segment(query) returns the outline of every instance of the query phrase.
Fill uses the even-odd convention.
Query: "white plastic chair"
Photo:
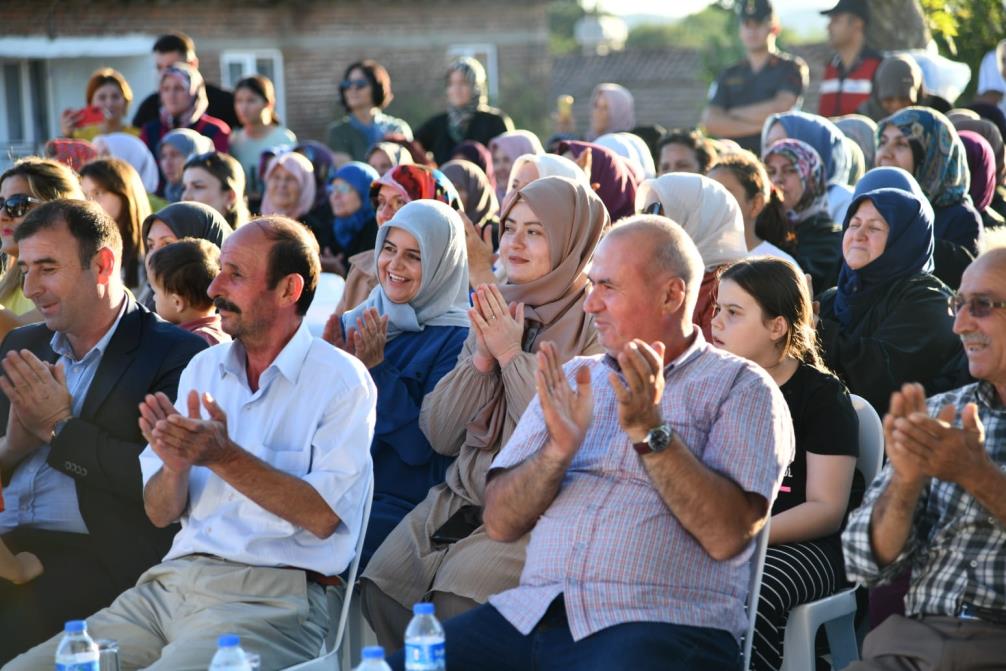
[[[748,597],[746,607],[746,611],[748,619],[748,628],[743,640],[743,667],[745,671],[750,668],[751,653],[754,635],[758,602],[766,553],[768,545],[769,531],[771,519],[769,518],[758,535],[755,550],[751,558],[752,564],[752,571],[750,575]]]
[[[335,629],[331,629],[324,643],[319,657],[287,668],[285,671],[339,671],[341,667],[342,644],[350,612],[353,590],[355,584],[370,515],[373,495],[374,482],[373,473],[368,476],[367,492],[365,498],[355,556],[351,562],[342,605],[337,614],[334,608],[334,600],[328,599],[330,623],[337,622]],[[327,599],[329,590],[339,589],[335,587],[327,587],[326,592]]]
[[[822,599],[798,606],[791,610],[785,629],[783,671],[805,671],[815,668],[815,640],[818,629],[824,625],[831,654],[832,669],[839,671],[860,658],[854,620],[857,609],[856,586],[852,586]],[[880,472],[882,463],[884,443],[883,425],[877,413],[864,398],[851,394],[851,399],[859,420],[859,454],[856,467],[862,475],[867,488]]]

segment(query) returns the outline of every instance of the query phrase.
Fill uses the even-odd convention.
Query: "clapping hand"
[[[657,341],[650,345],[639,339],[635,339],[625,345],[617,358],[625,381],[624,385],[615,372],[609,373],[609,381],[617,397],[620,425],[633,443],[643,442],[650,430],[662,424],[662,417],[660,404],[665,385],[663,370],[663,362],[665,350],[664,343]]]
[[[484,357],[489,356],[498,361],[501,367],[507,365],[520,350],[524,331],[524,303],[508,304],[497,286],[484,284],[479,286],[473,296],[474,307],[468,311],[472,326],[476,329],[477,345],[477,355]]]
[[[368,308],[356,322],[356,328],[347,335],[352,344],[352,352],[368,369],[379,365],[384,359],[384,352],[387,339],[387,333],[388,315],[380,316],[376,308]]]
[[[494,279],[492,272],[492,266],[496,257],[492,241],[492,225],[485,225],[480,232],[463,211],[459,211],[460,218],[464,221],[470,285],[474,287],[484,283],[492,283]]]
[[[2,363],[4,376],[0,377],[0,388],[7,396],[22,426],[31,434],[45,443],[50,441],[56,422],[72,417],[72,399],[68,389],[62,365],[54,365],[43,362],[28,350],[11,351],[4,356]]]
[[[543,342],[537,354],[536,388],[550,440],[544,449],[550,451],[559,459],[569,462],[578,450],[585,437],[593,418],[593,401],[590,370],[584,365],[576,371],[576,390],[570,387],[558,357],[558,353],[553,343]]]
[[[352,348],[347,342],[343,335],[343,330],[341,320],[341,315],[337,313],[333,313],[328,319],[323,330],[322,339],[336,347],[352,354]]]
[[[141,424],[141,429],[146,431],[145,436],[149,434],[151,446],[168,468],[177,472],[183,472],[193,465],[211,466],[227,460],[237,447],[229,438],[227,430],[227,416],[210,395],[191,390],[187,398],[187,416],[174,411],[169,413],[164,405],[165,398],[155,398],[159,409],[155,409],[145,400],[146,409],[161,417],[151,428],[148,421],[146,425]],[[204,420],[200,412],[204,408],[210,417]],[[141,405],[141,415],[145,411]]]

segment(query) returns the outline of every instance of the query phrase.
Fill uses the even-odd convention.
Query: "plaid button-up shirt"
[[[895,561],[882,569],[876,564],[869,536],[870,522],[875,503],[891,479],[893,471],[889,463],[868,492],[861,507],[852,513],[842,538],[847,575],[850,580],[869,585],[888,582],[910,567],[913,580],[906,601],[906,614],[957,616],[963,603],[1006,612],[1006,531],[1003,520],[997,519],[959,485],[931,478],[923,491],[916,508],[910,533],[902,552]],[[985,381],[933,396],[927,401],[929,413],[934,416],[944,405],[954,404],[957,409],[956,426],[960,427],[960,410],[968,403],[976,403],[986,432],[985,448],[994,462],[1006,471],[1006,409],[998,402],[993,386]]]
[[[523,634],[529,634],[552,602],[561,592],[574,641],[606,628],[627,622],[662,622],[727,630],[738,637],[746,628],[745,608],[753,543],[732,560],[714,561],[679,523],[660,496],[618,421],[618,401],[606,377],[618,365],[609,356],[579,357],[566,364],[565,371],[572,384],[577,368],[585,365],[592,369],[594,420],[561,485],[558,495],[533,528],[519,587],[491,597],[490,603]],[[775,383],[755,365],[709,346],[699,332],[692,346],[665,369],[666,388],[661,403],[663,417],[702,464],[737,483],[743,490],[764,496],[771,505],[794,450],[793,429],[787,405]],[[538,451],[549,439],[537,396],[493,464],[493,470],[514,467]]]

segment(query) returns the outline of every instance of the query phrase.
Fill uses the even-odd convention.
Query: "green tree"
[[[980,63],[985,54],[996,46],[1004,36],[1003,29],[1006,24],[1006,8],[1001,0],[922,0],[921,4],[930,30],[942,55],[967,64],[971,67],[973,76],[961,100],[965,100],[974,95]]]
[[[578,49],[574,34],[575,24],[587,14],[578,0],[550,0],[547,11],[548,17],[550,50],[553,55],[561,55],[570,53]]]

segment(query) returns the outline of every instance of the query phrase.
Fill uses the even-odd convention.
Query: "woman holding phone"
[[[86,91],[87,107],[78,110],[68,109],[63,112],[60,120],[61,132],[64,137],[85,140],[93,140],[96,136],[117,132],[124,132],[139,137],[140,130],[130,125],[127,119],[128,110],[133,98],[133,93],[125,77],[115,69],[103,68],[94,72],[87,82]]]

